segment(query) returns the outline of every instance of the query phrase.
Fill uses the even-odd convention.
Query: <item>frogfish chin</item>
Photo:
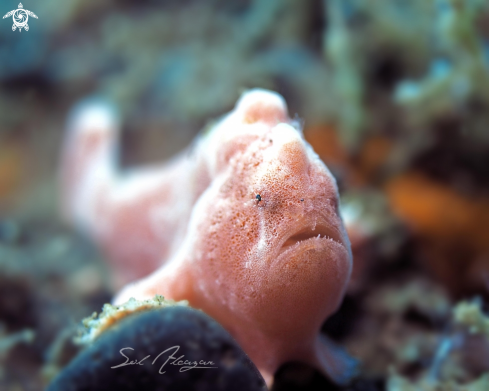
[[[290,119],[284,99],[276,93],[258,89],[243,93],[234,110],[201,135],[191,147],[164,165],[136,170],[126,177],[119,175],[114,158],[118,126],[114,115],[100,106],[82,108],[75,116],[66,140],[62,175],[64,213],[100,245],[113,268],[116,284],[124,286],[112,301],[117,305],[132,298],[148,299],[157,294],[176,301],[187,300],[192,307],[201,309],[214,318],[234,336],[270,385],[277,367],[288,361],[308,362],[338,383],[345,383],[354,373],[356,361],[320,333],[321,324],[340,306],[351,271],[352,259],[349,241],[338,210],[339,198],[335,180],[327,168],[303,137],[299,123]]]

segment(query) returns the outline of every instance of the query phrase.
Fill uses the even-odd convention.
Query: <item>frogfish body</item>
[[[253,361],[269,385],[277,368],[288,360],[308,362],[340,384],[351,376],[355,361],[319,333],[323,321],[337,309],[343,297],[352,267],[350,244],[338,211],[339,198],[336,182],[327,168],[304,139],[299,124],[289,118],[284,100],[277,94],[262,90],[251,90],[242,96],[234,110],[197,139],[191,147],[164,165],[136,170],[124,176],[118,173],[115,158],[118,124],[110,110],[99,105],[81,107],[72,119],[64,150],[62,174],[64,214],[93,238],[102,248],[113,268],[115,283],[119,286],[128,283],[114,298],[115,305],[132,298],[147,299],[159,294],[174,300],[188,300],[191,306],[201,309],[222,324],[236,339]]]

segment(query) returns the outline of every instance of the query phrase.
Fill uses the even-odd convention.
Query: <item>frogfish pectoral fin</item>
[[[329,378],[340,385],[344,385],[351,381],[359,372],[360,361],[349,355],[346,350],[323,335],[319,335],[316,342],[315,351],[316,356],[311,364],[315,366]]]
[[[112,302],[115,306],[127,302],[130,298],[134,298],[138,300],[146,300],[152,298],[157,294],[163,296],[167,299],[176,301],[187,300],[192,304],[193,291],[192,287],[194,284],[190,273],[185,264],[167,264],[152,274],[144,278],[126,285],[114,298]]]
[[[268,389],[271,389],[274,381],[274,373],[271,372],[267,370],[261,370],[263,369],[259,370],[260,373],[263,378]]]

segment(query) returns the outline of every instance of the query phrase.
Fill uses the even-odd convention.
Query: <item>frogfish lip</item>
[[[339,225],[335,224],[319,224],[315,225],[309,224],[301,227],[291,233],[285,234],[277,254],[277,258],[281,258],[297,251],[305,251],[309,248],[333,247],[340,246],[347,250],[347,246],[344,235]]]

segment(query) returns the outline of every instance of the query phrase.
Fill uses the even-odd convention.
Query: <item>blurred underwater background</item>
[[[70,110],[82,99],[96,97],[111,101],[118,109],[123,126],[120,162],[126,168],[165,160],[185,148],[201,130],[232,108],[243,91],[252,88],[267,88],[283,95],[291,113],[302,121],[305,137],[336,177],[340,191],[342,214],[353,246],[354,270],[342,308],[324,324],[323,331],[363,362],[359,376],[350,386],[338,387],[307,366],[294,363],[284,365],[276,374],[273,390],[340,390],[373,391],[456,390],[481,391],[489,389],[489,128],[489,2],[485,0],[179,0],[99,0],[46,0],[24,3],[39,19],[29,18],[29,31],[12,31],[11,17],[0,20],[0,390],[42,390],[79,351],[70,339],[81,320],[110,301],[113,294],[105,261],[94,245],[60,220],[58,175],[61,144]],[[2,1],[2,15],[18,7],[17,1]]]

